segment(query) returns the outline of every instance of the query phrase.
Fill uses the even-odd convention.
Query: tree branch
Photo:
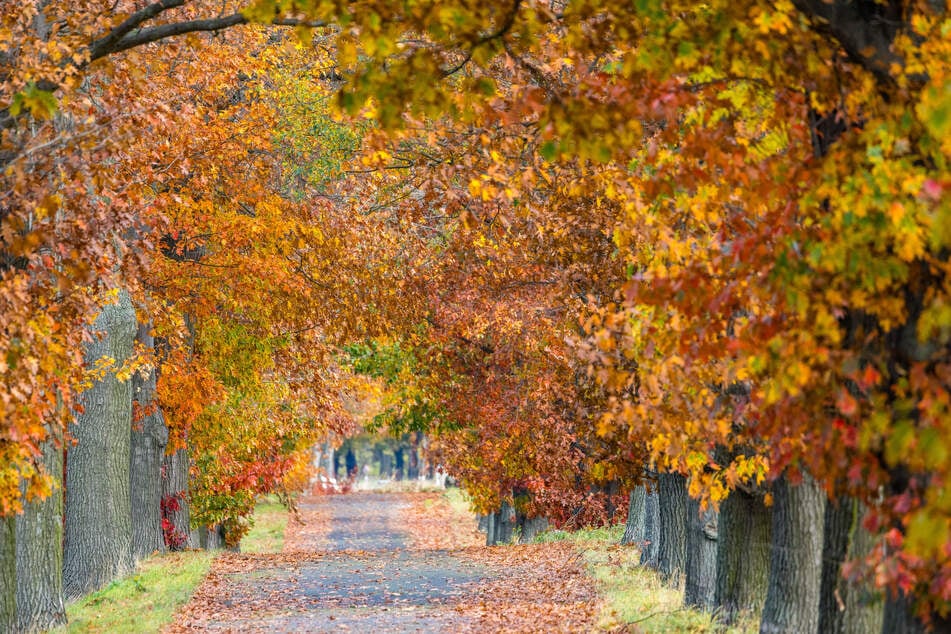
[[[893,40],[904,24],[901,2],[897,0],[878,1],[872,0],[792,0],[795,6],[815,22],[817,30],[828,32],[842,47],[852,60],[872,73],[881,86],[891,86],[896,82],[892,72],[893,65],[904,66],[904,60],[892,50]]]
[[[184,0],[159,0],[132,15],[104,36],[93,41],[87,48],[90,55],[88,61],[80,65],[80,69],[98,59],[150,43],[176,36],[196,32],[213,32],[248,23],[248,19],[241,13],[216,18],[202,19],[158,25],[146,28],[138,28],[143,22],[156,16],[169,9],[184,5]],[[277,18],[270,23],[276,26],[304,26],[312,28],[327,26],[325,22],[304,20],[289,18]],[[18,118],[10,114],[9,107],[0,108],[0,130],[11,129]],[[59,87],[57,83],[47,79],[40,79],[35,82],[38,89],[54,93]],[[9,161],[0,156],[0,168]]]
[[[241,12],[227,16],[159,25],[131,32],[105,46],[96,46],[106,38],[90,45],[90,61],[150,43],[180,35],[198,32],[213,32],[250,22]],[[326,22],[284,18],[275,20],[270,23],[276,26],[305,26],[313,28],[326,26]],[[180,0],[164,0],[168,2],[177,2]]]
[[[499,38],[503,37],[510,31],[513,26],[519,10],[522,0],[515,0],[510,10],[506,15],[503,22],[496,31],[481,37],[473,43],[471,47],[464,56],[463,60],[453,67],[443,71],[443,76],[448,77],[456,73],[468,64],[477,48]]]
[[[182,6],[186,0],[160,0],[134,13],[103,37],[91,43],[89,47],[90,51],[93,55],[92,59],[97,59],[96,52],[109,50],[121,39],[144,22],[151,19],[169,9]]]

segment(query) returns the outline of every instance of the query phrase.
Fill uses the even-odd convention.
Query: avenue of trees
[[[302,487],[314,444],[356,431],[348,403],[370,393],[378,405],[373,423],[404,439],[426,439],[426,454],[465,485],[494,543],[550,525],[573,527],[627,518],[625,541],[641,545],[642,562],[727,624],[752,612],[765,632],[910,632],[951,627],[951,171],[951,16],[945,2],[884,0],[388,1],[35,0],[0,5],[0,603],[0,632],[42,629],[63,620],[63,602],[108,583],[154,550],[237,544],[258,494]]]

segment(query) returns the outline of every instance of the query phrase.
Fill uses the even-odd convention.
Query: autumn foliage
[[[833,496],[856,496],[870,509],[865,523],[881,544],[863,568],[877,584],[918,596],[921,610],[945,616],[951,607],[951,414],[949,410],[951,77],[948,12],[938,4],[736,0],[705,2],[326,2],[259,0],[246,6],[200,2],[121,2],[117,11],[62,0],[2,8],[0,15],[0,158],[2,162],[0,328],[0,509],[8,515],[49,490],[51,478],[36,466],[45,442],[61,443],[81,389],[96,377],[80,360],[91,321],[111,289],[127,288],[161,344],[118,372],[159,367],[159,401],[169,421],[173,448],[187,447],[192,456],[196,520],[240,526],[256,494],[279,487],[286,473],[299,473],[308,447],[331,432],[346,434],[352,423],[340,403],[348,371],[368,372],[385,383],[388,426],[433,433],[433,451],[465,484],[480,510],[494,510],[505,498],[562,522],[603,521],[649,468],[685,474],[691,494],[715,506],[737,489],[810,474]],[[219,15],[215,35],[142,38],[211,15]],[[105,38],[142,7],[158,7],[143,29]]]

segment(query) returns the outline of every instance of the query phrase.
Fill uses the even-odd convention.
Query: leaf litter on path
[[[288,525],[284,552],[277,554],[224,553],[216,559],[209,574],[168,632],[340,632],[584,632],[594,630],[600,605],[595,583],[587,576],[576,550],[568,543],[557,543],[486,547],[471,518],[462,517],[437,493],[355,493],[307,498],[300,505],[303,525]]]

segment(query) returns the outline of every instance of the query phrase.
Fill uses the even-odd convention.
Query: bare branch
[[[184,5],[185,0],[160,0],[132,14],[103,37],[91,43],[89,47],[94,59],[103,56],[95,54],[99,51],[108,51],[122,38],[146,21],[151,19],[169,9]]]
[[[228,16],[165,24],[142,29],[127,34],[107,47],[96,47],[96,43],[90,46],[90,61],[109,55],[161,40],[180,35],[198,32],[212,32],[226,29],[235,26],[249,23],[249,19],[239,12]],[[278,26],[304,26],[314,28],[326,26],[326,22],[318,21],[311,21],[287,18],[273,20],[272,24]]]

